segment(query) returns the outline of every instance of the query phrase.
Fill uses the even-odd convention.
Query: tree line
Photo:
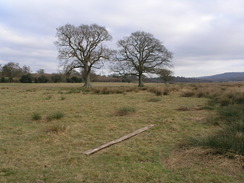
[[[91,88],[91,81],[102,79],[117,81],[129,81],[134,79],[138,80],[138,86],[140,87],[144,86],[144,78],[146,78],[145,74],[157,74],[167,83],[172,77],[172,71],[168,69],[172,66],[171,62],[173,57],[171,52],[167,50],[161,41],[155,38],[152,34],[142,31],[136,31],[129,36],[122,39],[117,42],[118,50],[107,48],[104,42],[113,40],[111,34],[103,27],[96,24],[76,26],[69,24],[57,28],[56,41],[54,42],[58,49],[58,57],[64,72],[57,74],[46,74],[43,69],[38,70],[36,74],[31,74],[30,67],[26,66],[20,67],[18,63],[10,62],[3,66],[0,65],[0,82],[17,82],[30,83],[34,82],[38,83],[53,82],[84,82],[84,88]],[[110,61],[111,69],[115,74],[108,77],[96,75],[93,71],[95,69],[101,69],[105,61]],[[81,72],[77,72],[78,69]]]
[[[25,83],[57,83],[61,82],[74,83],[79,83],[84,82],[84,74],[85,73],[74,70],[69,73],[64,73],[62,72],[49,74],[51,73],[46,73],[44,69],[40,69],[35,72],[36,73],[31,72],[31,68],[30,67],[25,65],[21,67],[19,63],[11,62],[10,62],[2,66],[0,63],[0,83],[9,83],[13,82],[18,83],[18,82]],[[114,74],[116,73],[109,75],[99,75],[97,74],[93,71],[91,71],[90,76],[90,80],[93,82],[134,82],[138,79],[134,76],[130,75],[124,75]]]

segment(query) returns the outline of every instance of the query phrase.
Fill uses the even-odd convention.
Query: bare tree
[[[130,36],[118,41],[118,45],[120,49],[116,54],[115,58],[118,62],[113,69],[113,71],[118,72],[125,74],[136,75],[139,79],[139,87],[143,87],[143,73],[155,73],[155,69],[165,66],[169,66],[172,58],[172,53],[168,51],[162,43],[151,34],[142,31],[138,31],[131,34]]]
[[[80,68],[83,70],[85,83],[83,87],[87,88],[91,87],[90,80],[90,73],[92,68],[101,68],[103,60],[109,60],[111,53],[111,51],[105,47],[102,43],[105,41],[111,41],[112,37],[105,28],[95,24],[91,25],[83,25],[77,26],[67,24],[58,28],[57,29],[57,34],[56,36],[58,40],[55,43],[58,48],[59,52],[59,56],[61,67],[62,65],[67,73],[68,73],[75,69]]]
[[[165,84],[166,84],[173,79],[173,71],[169,70],[170,69],[166,69],[162,68],[164,69],[158,69],[154,72],[159,75],[159,76],[163,81]]]

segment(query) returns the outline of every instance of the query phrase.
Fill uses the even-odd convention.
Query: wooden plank
[[[137,130],[131,133],[120,138],[115,140],[102,145],[96,148],[85,151],[84,154],[89,155],[90,155],[105,148],[118,143],[130,138],[147,130],[154,126],[153,124],[150,125],[145,127]]]

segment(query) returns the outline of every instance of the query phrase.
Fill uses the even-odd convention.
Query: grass
[[[57,112],[53,112],[55,113],[50,114],[46,117],[47,121],[56,120],[54,119],[58,120],[64,117],[64,113],[59,111]]]
[[[116,113],[117,116],[123,116],[137,112],[135,111],[137,110],[133,107],[127,106],[126,107],[122,107],[119,109],[118,110]]]
[[[32,115],[32,120],[41,120],[41,118],[42,118],[40,114],[36,112],[35,111]]]
[[[205,122],[208,116],[217,111],[203,110],[189,110],[177,111],[178,108],[193,109],[197,107],[207,105],[209,99],[202,97],[180,97],[182,89],[191,89],[193,86],[183,85],[172,85],[168,87],[169,94],[157,96],[147,90],[152,87],[159,88],[164,85],[148,84],[148,88],[141,89],[135,89],[136,84],[104,83],[94,83],[94,89],[106,87],[109,91],[123,88],[123,93],[110,92],[109,94],[103,95],[89,91],[81,91],[81,84],[0,84],[0,92],[1,96],[0,105],[0,182],[69,182],[73,183],[80,182],[161,182],[169,183],[178,182],[220,182],[226,183],[243,181],[243,173],[240,168],[237,158],[231,159],[207,154],[205,150],[194,151],[182,149],[181,146],[188,137],[202,137],[208,134],[216,134],[223,126],[214,126]],[[98,152],[90,156],[85,156],[82,152],[118,138],[150,124],[156,124],[153,128],[128,140]],[[58,116],[57,111],[64,115],[59,119],[51,117],[52,121],[38,123],[31,116],[36,112],[44,119],[49,116]],[[122,108],[131,108],[136,111],[124,116],[114,115]],[[236,86],[223,86],[228,91],[236,88]],[[46,95],[53,96],[48,100],[43,100]],[[153,98],[160,98],[155,102],[148,102]],[[198,90],[193,90],[194,92],[207,87],[197,86]],[[60,100],[63,96],[66,100]]]

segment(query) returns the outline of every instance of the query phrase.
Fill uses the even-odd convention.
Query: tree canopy
[[[155,73],[155,69],[167,66],[169,66],[172,58],[172,53],[168,51],[161,41],[155,38],[152,34],[141,31],[138,31],[131,34],[130,36],[118,41],[118,45],[120,49],[116,52],[115,59],[118,63],[113,67],[113,71],[122,72],[125,74],[129,74],[138,76],[139,80],[139,87],[143,86],[143,81],[142,79],[143,73]]]
[[[106,48],[103,42],[112,40],[112,36],[108,32],[105,27],[100,26],[96,24],[75,26],[70,24],[65,24],[67,25],[57,28],[57,35],[56,33],[57,40],[55,43],[58,48],[59,54],[58,58],[60,59],[60,63],[64,68],[66,72],[70,72],[75,69],[80,68],[84,71],[84,78],[85,82],[84,87],[87,88],[91,87],[90,80],[90,73],[92,68],[100,68],[103,60],[108,60],[110,57],[112,51]]]

